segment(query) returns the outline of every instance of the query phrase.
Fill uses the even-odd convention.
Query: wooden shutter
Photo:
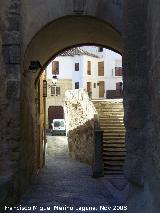
[[[122,76],[122,67],[115,67],[115,76]]]
[[[56,95],[60,95],[60,87],[56,87]]]
[[[104,61],[102,62],[98,62],[98,76],[104,76]]]
[[[116,97],[120,97],[121,95],[121,82],[117,82],[119,83],[116,83]]]
[[[56,91],[55,88],[55,86],[51,86],[51,96],[54,96]]]
[[[52,74],[54,75],[59,74],[59,62],[57,61],[53,61],[52,64]]]
[[[91,82],[87,82],[87,92],[92,92],[92,83]]]
[[[87,64],[87,74],[90,75],[91,75],[91,61],[88,61]]]

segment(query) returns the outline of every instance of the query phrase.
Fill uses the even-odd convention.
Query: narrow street
[[[73,212],[83,212],[79,207],[96,207],[98,211],[90,210],[85,212],[104,212],[100,210],[100,206],[106,206],[123,205],[125,200],[126,200],[128,188],[126,181],[122,179],[110,179],[102,178],[96,179],[92,178],[92,171],[90,166],[84,164],[71,159],[68,154],[67,145],[67,137],[58,137],[48,136],[48,140],[46,162],[46,166],[41,171],[28,191],[21,201],[21,206],[25,206],[30,207],[36,206],[36,210],[24,211],[8,211],[11,212]],[[75,208],[71,211],[64,209],[64,211],[60,211],[59,207],[64,207],[66,206]],[[106,212],[113,212],[111,211],[103,211]],[[40,210],[40,207],[44,207]]]

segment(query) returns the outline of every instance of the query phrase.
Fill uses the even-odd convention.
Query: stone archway
[[[63,17],[52,22],[43,28],[36,34],[28,45],[25,52],[24,56],[23,67],[24,67],[22,83],[22,105],[23,115],[22,129],[26,129],[26,132],[33,134],[26,134],[25,131],[23,135],[22,135],[24,143],[27,145],[29,140],[33,146],[32,148],[29,148],[29,156],[30,162],[26,160],[29,168],[31,165],[35,165],[34,170],[35,173],[37,169],[37,161],[35,161],[37,154],[37,149],[39,153],[39,143],[37,134],[40,134],[37,130],[37,123],[35,102],[36,96],[36,89],[34,88],[37,84],[40,75],[43,70],[50,60],[54,57],[60,52],[70,47],[86,44],[94,44],[104,46],[114,50],[120,53],[122,52],[122,38],[120,32],[115,29],[107,22],[101,20],[94,17],[88,16],[81,16],[69,16]],[[41,61],[42,69],[38,72],[34,74],[27,71],[28,66],[29,67],[30,62],[35,60]],[[43,165],[42,159],[40,159],[40,165]],[[26,114],[28,115],[26,119]],[[42,154],[39,155],[42,156]]]

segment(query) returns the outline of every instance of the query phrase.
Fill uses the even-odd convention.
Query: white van
[[[52,131],[51,129],[52,136],[55,135],[66,135],[66,133],[65,120],[63,119],[53,119],[53,123],[51,124],[52,126]]]

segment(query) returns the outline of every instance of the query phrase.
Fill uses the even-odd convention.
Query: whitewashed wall
[[[94,54],[100,55],[98,56],[101,58],[97,58],[85,55],[81,56],[60,56],[56,58],[55,57],[55,61],[59,61],[59,75],[57,75],[58,79],[71,79],[72,81],[72,89],[75,89],[75,82],[79,82],[80,89],[81,88],[87,89],[87,82],[92,82],[92,98],[94,99],[98,99],[99,97],[99,86],[98,88],[97,84],[100,81],[105,81],[105,91],[108,90],[116,90],[116,83],[118,82],[122,82],[122,77],[115,76],[115,66],[122,66],[122,58],[119,54],[107,49],[103,48],[103,52],[98,52],[98,48],[93,46],[88,46],[90,47],[83,47],[83,49]],[[100,61],[104,61],[104,76],[98,76],[98,62]],[[50,63],[47,68],[47,78],[50,79],[52,78],[52,64]],[[91,60],[91,75],[87,75],[87,62]],[[75,63],[79,63],[79,71],[75,71]],[[94,83],[96,83],[96,87],[95,89],[94,87]]]

